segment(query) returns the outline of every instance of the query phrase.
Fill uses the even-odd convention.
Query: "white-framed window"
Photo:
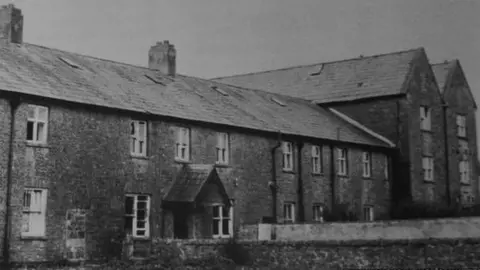
[[[369,152],[363,152],[362,156],[363,172],[363,177],[371,177],[372,165],[372,160],[371,153]]]
[[[312,147],[312,172],[316,174],[324,173],[323,172],[323,162],[322,147],[320,146],[315,145],[313,146]]]
[[[461,160],[459,163],[460,181],[462,183],[470,183],[470,162],[467,160]]]
[[[420,108],[420,112],[421,130],[431,131],[431,112],[430,108],[423,106],[421,106]]]
[[[146,156],[147,148],[147,122],[145,121],[133,120],[131,122],[131,139],[130,150],[132,155],[142,156]]]
[[[293,169],[293,144],[290,142],[283,142],[282,147],[283,145],[283,170],[290,171],[294,170]]]
[[[457,136],[462,137],[466,137],[466,116],[457,114],[456,118],[457,132]]]
[[[285,202],[283,208],[283,214],[284,222],[289,223],[294,223],[295,221],[295,203],[291,202]]]
[[[343,176],[347,175],[348,173],[348,152],[346,148],[337,148],[337,174]]]
[[[229,160],[229,134],[227,133],[218,133],[217,136],[217,141],[216,154],[217,158],[216,160],[217,164],[228,164]]]
[[[142,194],[127,194],[125,198],[125,231],[130,234],[134,237],[138,237],[145,238],[149,237],[150,229],[149,221],[150,207],[150,196]]]
[[[213,205],[212,222],[212,236],[215,238],[224,238],[232,236],[233,228],[233,207],[229,207],[222,205]]]
[[[434,179],[434,162],[433,157],[429,157],[425,156],[422,159],[422,165],[424,177],[424,180],[431,181],[435,180]]]
[[[313,204],[312,208],[313,214],[313,220],[319,222],[324,222],[324,205],[319,203],[315,203],[317,204]]]
[[[363,213],[364,221],[373,221],[374,219],[374,207],[372,206],[364,206],[363,209]]]
[[[44,106],[34,105],[28,105],[27,125],[27,129],[26,140],[33,143],[46,143],[48,130],[48,108]]]
[[[47,189],[31,188],[25,188],[23,198],[23,213],[22,232],[22,236],[36,236],[41,237],[45,236],[46,220],[46,213],[47,193]]]
[[[179,127],[177,131],[176,146],[176,151],[175,158],[178,160],[188,161],[190,158],[190,129],[188,128],[183,127]]]

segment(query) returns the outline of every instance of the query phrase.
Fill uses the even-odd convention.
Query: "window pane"
[[[146,226],[146,222],[144,221],[137,221],[137,228],[140,229],[144,229]]]
[[[229,220],[223,220],[222,223],[222,232],[224,235],[228,235],[230,234],[229,229]]]
[[[23,206],[28,209],[30,208],[31,204],[31,193],[29,191],[25,191],[24,194],[24,202]]]
[[[38,119],[42,121],[45,121],[46,123],[48,116],[48,109],[45,107],[40,107],[42,106],[38,107]]]
[[[28,121],[27,124],[27,138],[25,139],[29,140],[33,140],[33,129],[34,123],[30,121]]]
[[[218,235],[219,233],[219,225],[220,221],[218,220],[213,220],[212,226],[213,224],[212,230],[212,234],[214,235]]]
[[[141,138],[145,138],[146,134],[146,123],[144,122],[139,122],[139,137]]]
[[[144,230],[137,230],[136,235],[140,236],[144,236],[146,233],[146,231]]]
[[[28,119],[34,119],[35,117],[35,108],[37,108],[33,105],[29,105],[28,108],[28,110],[27,115]]]
[[[135,122],[132,121],[131,124],[131,135],[135,135]]]
[[[219,217],[220,213],[219,208],[219,206],[213,206],[213,217]]]
[[[137,210],[137,219],[140,220],[145,220],[146,218],[146,211],[144,210]]]
[[[144,202],[148,201],[148,196],[146,195],[139,195],[138,194],[137,199],[139,202],[140,204],[140,201],[146,201]]]
[[[125,206],[125,213],[130,215],[134,213],[133,212],[134,198],[132,197],[126,197]]]
[[[124,228],[127,233],[132,233],[133,227],[133,217],[131,217],[127,216],[126,218],[125,216],[125,224]]]
[[[42,142],[45,141],[45,124],[40,122],[38,123],[37,124],[37,136],[36,136],[38,141]]]
[[[227,217],[228,219],[229,215],[229,208],[227,207],[222,207],[222,215],[223,217]]]

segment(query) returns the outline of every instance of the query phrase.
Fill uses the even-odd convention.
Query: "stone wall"
[[[480,239],[448,240],[440,240],[431,239],[410,241],[405,240],[389,241],[310,241],[296,242],[274,241],[238,241],[237,250],[243,249],[248,254],[250,267],[265,267],[265,269],[291,269],[295,268],[300,269],[341,269],[348,268],[361,269],[365,268],[406,269],[417,269],[427,267],[442,267],[441,269],[451,268],[480,267]],[[217,242],[207,241],[185,241],[181,242],[174,242],[184,253],[188,257],[205,256],[212,253],[224,254],[224,245]]]
[[[407,239],[411,240],[434,239],[455,239],[480,238],[480,218],[477,217],[456,219],[452,218],[430,220],[412,220],[354,223],[327,223],[305,224],[266,224],[250,225],[242,229],[239,238],[246,240],[272,240],[268,236],[273,234],[276,240],[287,241],[352,241],[360,239],[365,240],[403,240]]]

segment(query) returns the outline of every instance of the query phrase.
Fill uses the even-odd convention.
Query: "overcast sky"
[[[4,4],[11,2],[22,9],[25,19],[23,41],[142,66],[147,64],[147,50],[157,41],[169,40],[177,49],[177,71],[182,74],[208,78],[327,61],[336,60],[421,47],[425,48],[432,64],[455,58],[460,60],[476,99],[480,104],[480,0],[16,0],[12,1],[0,0]]]

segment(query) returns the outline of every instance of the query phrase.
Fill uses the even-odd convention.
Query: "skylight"
[[[212,89],[218,92],[224,96],[228,96],[228,92],[227,94],[223,89],[221,89],[216,86],[211,86]]]
[[[154,78],[150,76],[145,74],[145,77],[152,81],[153,82],[157,84],[160,84],[165,86],[166,84],[162,82],[156,78]]]
[[[63,62],[67,64],[73,68],[79,69],[80,67],[81,66],[71,60],[63,57],[59,57],[59,59],[63,61]]]
[[[312,71],[309,75],[311,76],[315,76],[320,75],[323,69],[324,65],[323,64],[319,66],[321,67],[316,67],[316,70]]]
[[[279,105],[283,107],[287,105],[282,101],[279,99],[275,97],[272,97],[271,100]]]

